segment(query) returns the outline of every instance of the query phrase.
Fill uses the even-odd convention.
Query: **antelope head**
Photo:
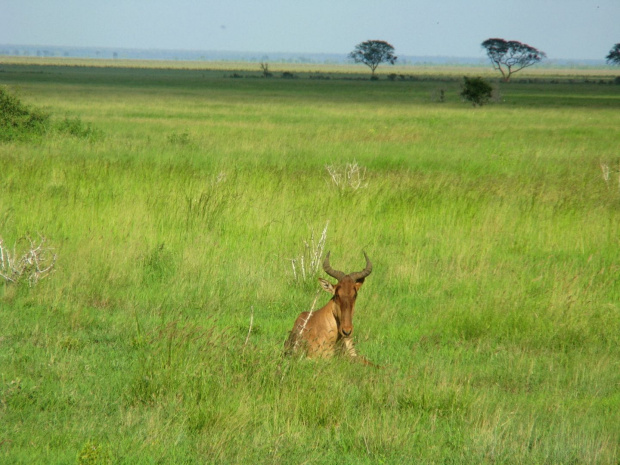
[[[364,251],[366,266],[362,271],[346,274],[341,271],[335,270],[330,266],[329,259],[330,253],[328,252],[323,264],[324,271],[330,276],[338,280],[336,286],[324,279],[319,278],[321,285],[325,291],[333,294],[333,315],[336,320],[339,333],[341,337],[346,338],[350,337],[353,332],[353,315],[357,294],[365,279],[372,272],[372,265],[368,257]]]

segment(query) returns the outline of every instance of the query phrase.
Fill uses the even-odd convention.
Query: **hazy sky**
[[[127,48],[314,53],[349,53],[357,43],[369,39],[386,40],[394,46],[397,54],[424,56],[484,57],[479,43],[490,37],[519,40],[542,50],[552,59],[603,59],[615,43],[620,42],[620,0],[255,0],[0,0],[0,44],[46,45]]]

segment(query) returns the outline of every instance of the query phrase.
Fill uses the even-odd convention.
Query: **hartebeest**
[[[304,312],[299,315],[285,344],[286,353],[291,353],[301,349],[310,357],[330,357],[337,353],[342,353],[352,357],[358,357],[352,342],[353,325],[353,315],[357,294],[365,279],[372,272],[372,264],[364,251],[366,266],[362,271],[346,274],[342,271],[334,270],[330,265],[328,252],[323,263],[323,269],[330,276],[338,280],[336,286],[324,279],[319,278],[322,288],[333,295],[332,299],[322,308],[314,312]],[[358,358],[367,364],[366,359]]]

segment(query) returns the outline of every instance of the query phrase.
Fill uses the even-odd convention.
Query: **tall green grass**
[[[0,291],[0,456],[5,463],[336,463],[618,463],[620,438],[619,351],[620,336],[618,135],[620,98],[614,86],[594,84],[513,84],[500,88],[504,101],[475,110],[458,99],[459,81],[392,82],[231,79],[197,75],[194,71],[104,70],[84,78],[84,70],[62,67],[29,74],[18,67],[0,75],[1,82],[19,87],[23,100],[61,118],[77,118],[101,132],[98,138],[78,138],[56,132],[33,141],[0,144],[0,235],[8,245],[27,233],[44,235],[58,255],[55,273],[34,287],[3,285]],[[328,223],[327,243],[334,267],[350,271],[363,265],[363,249],[375,265],[358,298],[355,326],[357,350],[384,369],[374,370],[342,360],[312,361],[282,358],[282,345],[298,313],[309,309],[318,287],[315,278],[295,281],[290,260],[304,251],[304,242]],[[335,187],[325,167],[355,162],[366,169],[366,186],[357,190]],[[433,102],[432,94],[444,87],[447,103]],[[601,162],[611,167],[610,180],[603,180]]]

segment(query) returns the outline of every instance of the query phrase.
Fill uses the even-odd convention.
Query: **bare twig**
[[[609,188],[610,174],[610,168],[608,164],[601,162],[600,161],[600,165],[602,172],[603,179]]]
[[[251,312],[249,328],[245,341],[243,351],[247,345],[249,341],[249,340],[253,325],[253,316],[254,310],[252,305],[251,310]]]
[[[266,62],[262,62],[262,60],[259,64],[263,77],[267,78],[272,77],[272,73],[269,70],[269,64]]]
[[[601,161],[600,165],[602,173],[602,177],[607,186],[608,190],[610,188],[610,184],[612,181],[612,174],[617,174],[618,178],[618,188],[620,191],[620,159],[618,162],[618,166],[617,170],[613,170],[609,164]]]

